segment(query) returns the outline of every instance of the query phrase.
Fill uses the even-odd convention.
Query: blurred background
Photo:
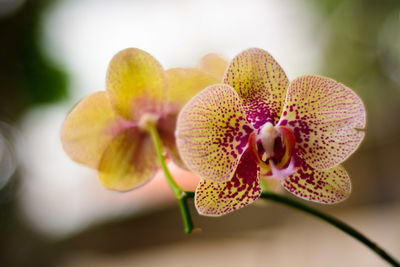
[[[327,224],[278,204],[259,201],[254,205],[217,219],[198,216],[190,202],[195,225],[203,231],[190,235],[184,234],[178,207],[170,190],[160,174],[147,185],[135,191],[122,194],[108,191],[99,185],[95,172],[73,162],[63,152],[59,138],[60,128],[67,113],[78,100],[92,92],[105,89],[105,73],[109,61],[116,52],[128,47],[138,47],[152,54],[165,67],[194,67],[205,53],[217,52],[228,60],[249,47],[263,48],[272,54],[292,80],[301,74],[318,74],[328,76],[349,86],[361,96],[367,109],[367,124],[366,137],[360,148],[344,164],[352,179],[353,193],[346,202],[332,206],[309,204],[336,216],[363,232],[400,259],[400,177],[399,173],[400,127],[400,2],[396,0],[298,0],[268,1],[260,0],[238,1],[150,0],[146,1],[108,0],[0,0],[0,266],[289,266],[387,266],[382,260],[359,243]],[[172,166],[175,175],[185,189],[192,190],[196,182],[196,178]]]

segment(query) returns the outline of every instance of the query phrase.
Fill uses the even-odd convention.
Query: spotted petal
[[[227,68],[228,64],[228,63],[225,59],[218,55],[214,53],[210,53],[206,55],[200,60],[199,67],[200,69],[215,76],[218,80],[218,82],[221,82],[223,76]]]
[[[119,131],[123,130],[127,124],[122,119],[118,119],[112,108],[105,92],[95,92],[88,96],[78,103],[72,111],[68,115],[64,123],[61,133],[61,139],[64,149],[71,159],[75,161],[86,165],[93,168],[97,168],[102,154],[109,143]]]
[[[358,147],[364,136],[364,131],[359,131],[365,127],[365,109],[361,100],[354,92],[345,86],[331,79],[319,76],[308,75],[299,78],[295,80],[290,84],[285,102],[284,110],[279,125],[285,125],[292,129],[296,137],[297,147],[297,155],[315,169],[328,169],[344,161]]]
[[[248,152],[245,152],[242,157],[237,169],[233,177],[230,181],[220,183],[209,181],[202,179],[197,187],[195,197],[195,204],[197,209],[200,214],[208,216],[220,216],[231,212],[250,204],[260,197],[261,189],[259,182],[259,169],[256,164],[251,158]]]
[[[247,144],[249,135],[253,130],[249,125],[246,119],[246,115],[240,100],[236,92],[230,86],[219,84],[207,88],[191,99],[188,103],[182,110],[178,118],[176,134],[178,150],[183,160],[188,168],[206,180],[221,182],[227,181],[231,179]]]
[[[308,200],[321,203],[332,204],[340,202],[346,199],[351,194],[351,184],[350,179],[346,171],[341,165],[325,170],[317,170],[304,163],[297,171],[296,173],[282,181],[283,187],[298,197]]]
[[[261,49],[253,48],[241,53],[231,61],[225,74],[223,82],[230,85],[237,91],[245,106],[249,121],[253,124],[255,128],[258,128],[268,121],[274,124],[278,121],[281,114],[282,109],[287,87],[289,82],[283,70],[269,53]]]
[[[168,88],[165,101],[168,107],[168,114],[160,118],[157,126],[165,148],[168,154],[177,165],[186,169],[185,165],[180,158],[177,148],[174,134],[175,132],[177,116],[180,110],[190,99],[200,91],[208,86],[220,82],[212,75],[195,68],[174,68],[166,71],[166,73]]]
[[[107,89],[111,102],[118,114],[125,118],[137,122],[144,113],[160,114],[163,109],[163,101],[165,96],[166,84],[164,71],[158,61],[149,54],[139,49],[133,48],[128,48],[116,54],[112,59],[109,65],[106,79]]]
[[[101,183],[107,188],[120,191],[125,191],[133,189],[143,184],[153,177],[158,167],[155,149],[150,136],[140,130],[136,127],[132,127],[117,135],[110,143],[104,152],[102,156],[98,170]]]

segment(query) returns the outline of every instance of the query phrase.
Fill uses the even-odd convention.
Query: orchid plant
[[[161,167],[170,186],[179,202],[186,233],[195,231],[187,202],[187,198],[194,198],[197,211],[205,216],[220,216],[244,207],[259,198],[267,199],[291,206],[315,216],[335,226],[363,243],[394,266],[400,266],[396,260],[373,242],[351,227],[332,217],[268,189],[263,178],[274,179],[290,192],[300,198],[316,202],[330,204],[337,203],[347,198],[351,192],[350,177],[340,164],[356,150],[363,138],[366,119],[364,106],[361,100],[351,89],[329,78],[313,75],[302,76],[290,82],[282,69],[270,54],[263,50],[254,48],[242,52],[229,63],[215,54],[209,54],[202,58],[197,68],[173,68],[165,71],[157,60],[145,51],[133,47],[117,53],[112,59],[108,67],[106,83],[107,90],[91,94],[78,103],[66,118],[60,135],[64,149],[71,159],[97,170],[100,182],[110,190],[127,191],[141,186],[154,176],[156,170]],[[167,167],[165,153],[179,166],[188,169],[202,177],[195,193],[182,190],[173,178]]]
[[[112,59],[108,67],[106,83],[107,90],[96,92],[88,96],[78,103],[66,118],[61,133],[61,138],[64,149],[71,159],[92,168],[97,169],[100,182],[108,189],[123,191],[131,190],[142,185],[152,178],[159,167],[156,148],[152,141],[152,133],[160,134],[163,146],[167,153],[177,165],[184,166],[176,149],[174,134],[177,115],[181,108],[192,96],[205,87],[219,81],[227,62],[213,53],[202,58],[199,68],[175,68],[164,71],[159,62],[147,52],[134,48],[130,48],[117,53]]]
[[[200,175],[202,179],[196,190],[195,203],[199,213],[212,216],[225,214],[252,203],[261,195],[260,177],[264,176],[278,179],[288,191],[304,199],[324,203],[336,203],[348,197],[351,187],[349,176],[340,164],[344,160],[357,148],[364,136],[365,118],[365,109],[361,100],[354,92],[345,86],[331,79],[319,76],[309,75],[298,78],[290,83],[281,67],[266,51],[259,49],[248,49],[235,57],[228,67],[223,79],[223,83],[208,87],[193,98],[183,109],[178,119],[176,135],[179,152],[189,169]]]

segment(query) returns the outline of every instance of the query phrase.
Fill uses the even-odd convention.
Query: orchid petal
[[[102,154],[108,144],[118,132],[124,128],[126,123],[122,119],[118,119],[109,102],[106,92],[102,91],[91,94],[78,103],[68,115],[63,125],[61,133],[61,139],[65,152],[75,161],[86,165],[92,168],[97,168]]]
[[[136,127],[132,127],[117,135],[110,143],[104,152],[101,159],[98,170],[101,183],[107,188],[119,191],[127,191],[135,188],[143,184],[153,177],[158,167],[156,152],[150,136]]]
[[[230,181],[220,183],[209,181],[202,179],[197,187],[195,197],[195,206],[200,214],[208,216],[220,216],[231,212],[248,205],[258,199],[261,193],[261,188],[259,182],[259,169],[255,162],[253,161],[248,152],[245,152],[242,157],[237,169],[233,177]]]
[[[361,100],[353,91],[341,84],[331,79],[319,76],[308,75],[299,78],[293,81],[289,86],[282,117],[278,125],[283,125],[293,130],[296,137],[297,155],[315,169],[328,169],[342,162],[354,152],[364,137],[364,131],[359,131],[365,127],[365,109]]]
[[[223,76],[228,66],[228,62],[223,58],[217,54],[213,53],[210,53],[201,58],[199,65],[199,69],[200,69],[215,76],[218,80],[218,83],[221,82]]]
[[[282,184],[285,189],[297,196],[304,199],[316,202],[328,204],[332,204],[340,202],[346,199],[351,194],[351,183],[348,175],[344,168],[340,165],[334,167],[326,170],[317,170],[313,168],[305,163],[303,163],[302,166],[297,169],[296,173],[286,179],[282,180]]]
[[[182,168],[186,168],[186,167],[179,155],[177,148],[174,134],[175,132],[177,116],[180,110],[193,96],[206,87],[210,85],[218,82],[218,79],[211,75],[200,70],[192,68],[174,68],[166,71],[166,73],[168,88],[166,101],[169,109],[168,115],[162,116],[158,122],[157,127],[163,142],[163,144],[168,154],[175,163]]]
[[[188,169],[182,160],[179,154],[176,144],[175,133],[177,118],[177,114],[169,114],[162,117],[158,120],[157,125],[157,129],[167,154],[172,160],[175,164],[184,169]]]
[[[159,62],[148,53],[136,48],[128,48],[117,53],[112,59],[109,65],[107,75],[107,89],[111,102],[118,114],[127,119],[138,122],[144,113],[160,114],[163,109],[163,101],[165,97],[166,84],[164,71]]]
[[[213,84],[220,83],[220,79],[218,79],[212,75],[195,68],[174,68],[166,71],[166,73],[168,88],[165,101],[167,102],[170,109],[170,112],[174,113],[174,112],[178,113],[183,106],[194,96],[200,91],[209,86]]]
[[[222,84],[218,84],[207,88],[198,94],[191,100],[187,104],[182,110],[178,118],[176,134],[178,149],[183,160],[189,169],[205,179],[217,182],[223,182],[231,179],[247,144],[249,135],[253,130],[246,119],[246,115],[240,100],[236,92],[229,86]]]
[[[284,99],[289,81],[281,67],[268,52],[257,48],[253,48],[245,51],[236,56],[229,65],[224,77],[223,82],[233,87],[237,92],[242,100],[246,110],[248,120],[257,128],[263,125],[268,121],[275,125],[281,114]]]

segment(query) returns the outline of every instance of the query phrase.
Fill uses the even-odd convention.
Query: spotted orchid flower
[[[174,133],[177,115],[181,108],[192,96],[205,87],[220,81],[222,76],[221,69],[225,61],[221,58],[213,54],[203,57],[200,68],[175,68],[164,71],[158,61],[149,54],[139,49],[130,48],[117,53],[112,59],[108,68],[106,82],[107,90],[93,93],[79,102],[65,120],[61,134],[61,140],[65,151],[73,160],[98,170],[99,179],[104,186],[110,189],[121,191],[126,191],[142,185],[154,175],[158,167],[156,151],[147,128],[149,122],[155,124],[167,152],[170,157],[179,165],[183,166],[176,149]]]
[[[178,150],[188,168],[202,177],[195,193],[195,205],[200,214],[211,216],[224,215],[254,202],[262,194],[259,179],[263,177],[278,179],[283,187],[298,197],[312,201],[331,204],[339,202],[348,197],[351,191],[350,179],[344,168],[340,164],[354,152],[364,137],[365,111],[362,101],[354,92],[345,86],[329,78],[312,75],[306,75],[289,82],[283,70],[268,52],[254,48],[242,52],[232,60],[225,73],[222,84],[213,85],[203,90],[189,101],[182,110],[178,118],[176,134]]]

